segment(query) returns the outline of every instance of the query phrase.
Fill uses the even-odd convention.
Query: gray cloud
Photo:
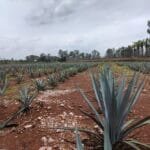
[[[63,21],[69,19],[70,17],[74,17],[72,16],[79,11],[83,10],[89,6],[91,5],[89,4],[94,4],[97,0],[90,1],[86,0],[78,1],[80,0],[49,0],[51,1],[46,0],[40,1],[41,0],[36,0],[36,4],[35,7],[29,15],[28,17],[29,21],[30,21],[34,24],[40,25],[54,23],[59,21]],[[32,0],[31,3],[35,3],[35,0]]]
[[[84,51],[89,51],[93,49],[99,49],[102,55],[108,47],[117,47],[129,44],[136,40],[141,39],[147,37],[146,29],[146,25],[147,21],[150,17],[149,0],[128,0],[124,1],[116,0],[74,0],[0,0],[0,58],[9,58],[13,57],[18,58],[23,58],[29,54],[39,54],[42,52],[56,54],[59,48],[71,50],[74,49],[80,49]]]

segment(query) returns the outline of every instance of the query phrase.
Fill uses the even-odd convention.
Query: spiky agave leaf
[[[141,148],[140,147],[144,147],[144,148],[150,149],[150,145],[142,143],[138,141],[133,139],[127,139],[127,140],[123,141],[124,143],[126,143],[127,145],[131,146],[133,149],[135,149],[135,150],[141,150]],[[139,146],[141,146],[139,147]]]
[[[150,124],[150,116],[146,117],[145,118],[135,122],[135,120],[133,123],[133,121],[129,124],[125,126],[123,126],[121,134],[121,138],[124,138],[125,137],[134,130],[143,126]]]
[[[0,124],[0,130],[4,128],[14,119],[22,112],[24,111],[24,108],[20,108],[18,111],[11,115],[8,119],[1,123]]]
[[[77,150],[84,150],[84,148],[79,135],[77,127],[75,131],[76,135],[76,142]]]
[[[5,92],[8,86],[8,81],[9,80],[5,79],[5,83],[0,87],[0,95],[4,95]]]
[[[104,124],[102,119],[99,115],[99,114],[93,105],[87,97],[81,89],[80,92],[84,99],[87,103],[88,105],[91,109],[95,115],[95,118],[99,124],[97,125],[101,126],[99,127],[103,129],[104,128]]]
[[[6,72],[2,71],[1,73],[0,71],[0,95],[3,95],[5,92],[8,86],[8,82]]]

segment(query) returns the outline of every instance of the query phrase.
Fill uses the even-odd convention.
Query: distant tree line
[[[108,58],[112,58],[116,57],[116,58],[120,57],[118,58],[129,57],[150,57],[150,38],[145,38],[147,39],[136,41],[138,42],[135,42],[131,45],[126,46],[128,47],[121,47],[117,49],[111,48],[107,49],[106,53],[106,57]],[[150,22],[149,20],[147,24],[148,26],[147,33],[148,33],[150,37]]]
[[[43,53],[39,55],[41,56],[33,55],[26,56],[26,61],[35,62],[48,62],[63,61],[83,60],[86,59],[84,60],[94,59],[98,59],[100,58],[100,54],[99,51],[95,50],[94,50],[90,53],[86,53],[78,51],[80,50],[75,50],[68,52],[70,51],[64,50],[59,50],[58,55],[59,56],[53,56],[49,54],[45,54]]]
[[[90,53],[87,53],[81,52],[78,50],[71,51],[69,52],[65,50],[59,50],[58,55],[61,61],[72,60],[86,60],[95,59],[99,59],[100,57],[100,52],[96,50],[94,50]]]
[[[26,61],[33,62],[52,62],[59,61],[59,57],[55,56],[51,56],[50,54],[46,54],[42,53],[42,54],[39,55],[41,56],[33,55],[26,56]]]

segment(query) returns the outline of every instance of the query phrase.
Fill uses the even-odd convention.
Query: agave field
[[[143,73],[148,74],[150,73],[150,62],[133,62],[135,63],[131,62],[126,62],[124,63],[117,63],[120,65],[126,66],[133,70],[138,71]]]
[[[98,150],[150,150],[150,108],[150,62],[137,62],[99,63],[83,62],[85,63],[32,63],[28,64],[24,63],[12,64],[1,64],[0,67],[0,143],[0,149],[13,150]]]

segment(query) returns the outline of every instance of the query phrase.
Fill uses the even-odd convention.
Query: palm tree
[[[146,56],[150,56],[150,38],[149,36],[146,42]],[[148,26],[147,32],[149,35],[150,36],[150,23],[150,19],[147,24]]]
[[[132,44],[132,55],[130,56],[135,57],[136,49],[136,48],[135,44]]]
[[[147,24],[148,26],[147,33],[150,34],[150,19]]]
[[[145,48],[146,50],[145,55],[146,57],[150,56],[150,39],[147,38],[145,41]]]
[[[139,41],[140,49],[140,56],[144,57],[142,56],[144,56],[144,50],[143,45],[144,47],[144,41],[142,40]]]
[[[138,57],[140,56],[140,54],[141,42],[139,41],[135,42],[134,41],[135,49],[135,56]]]

